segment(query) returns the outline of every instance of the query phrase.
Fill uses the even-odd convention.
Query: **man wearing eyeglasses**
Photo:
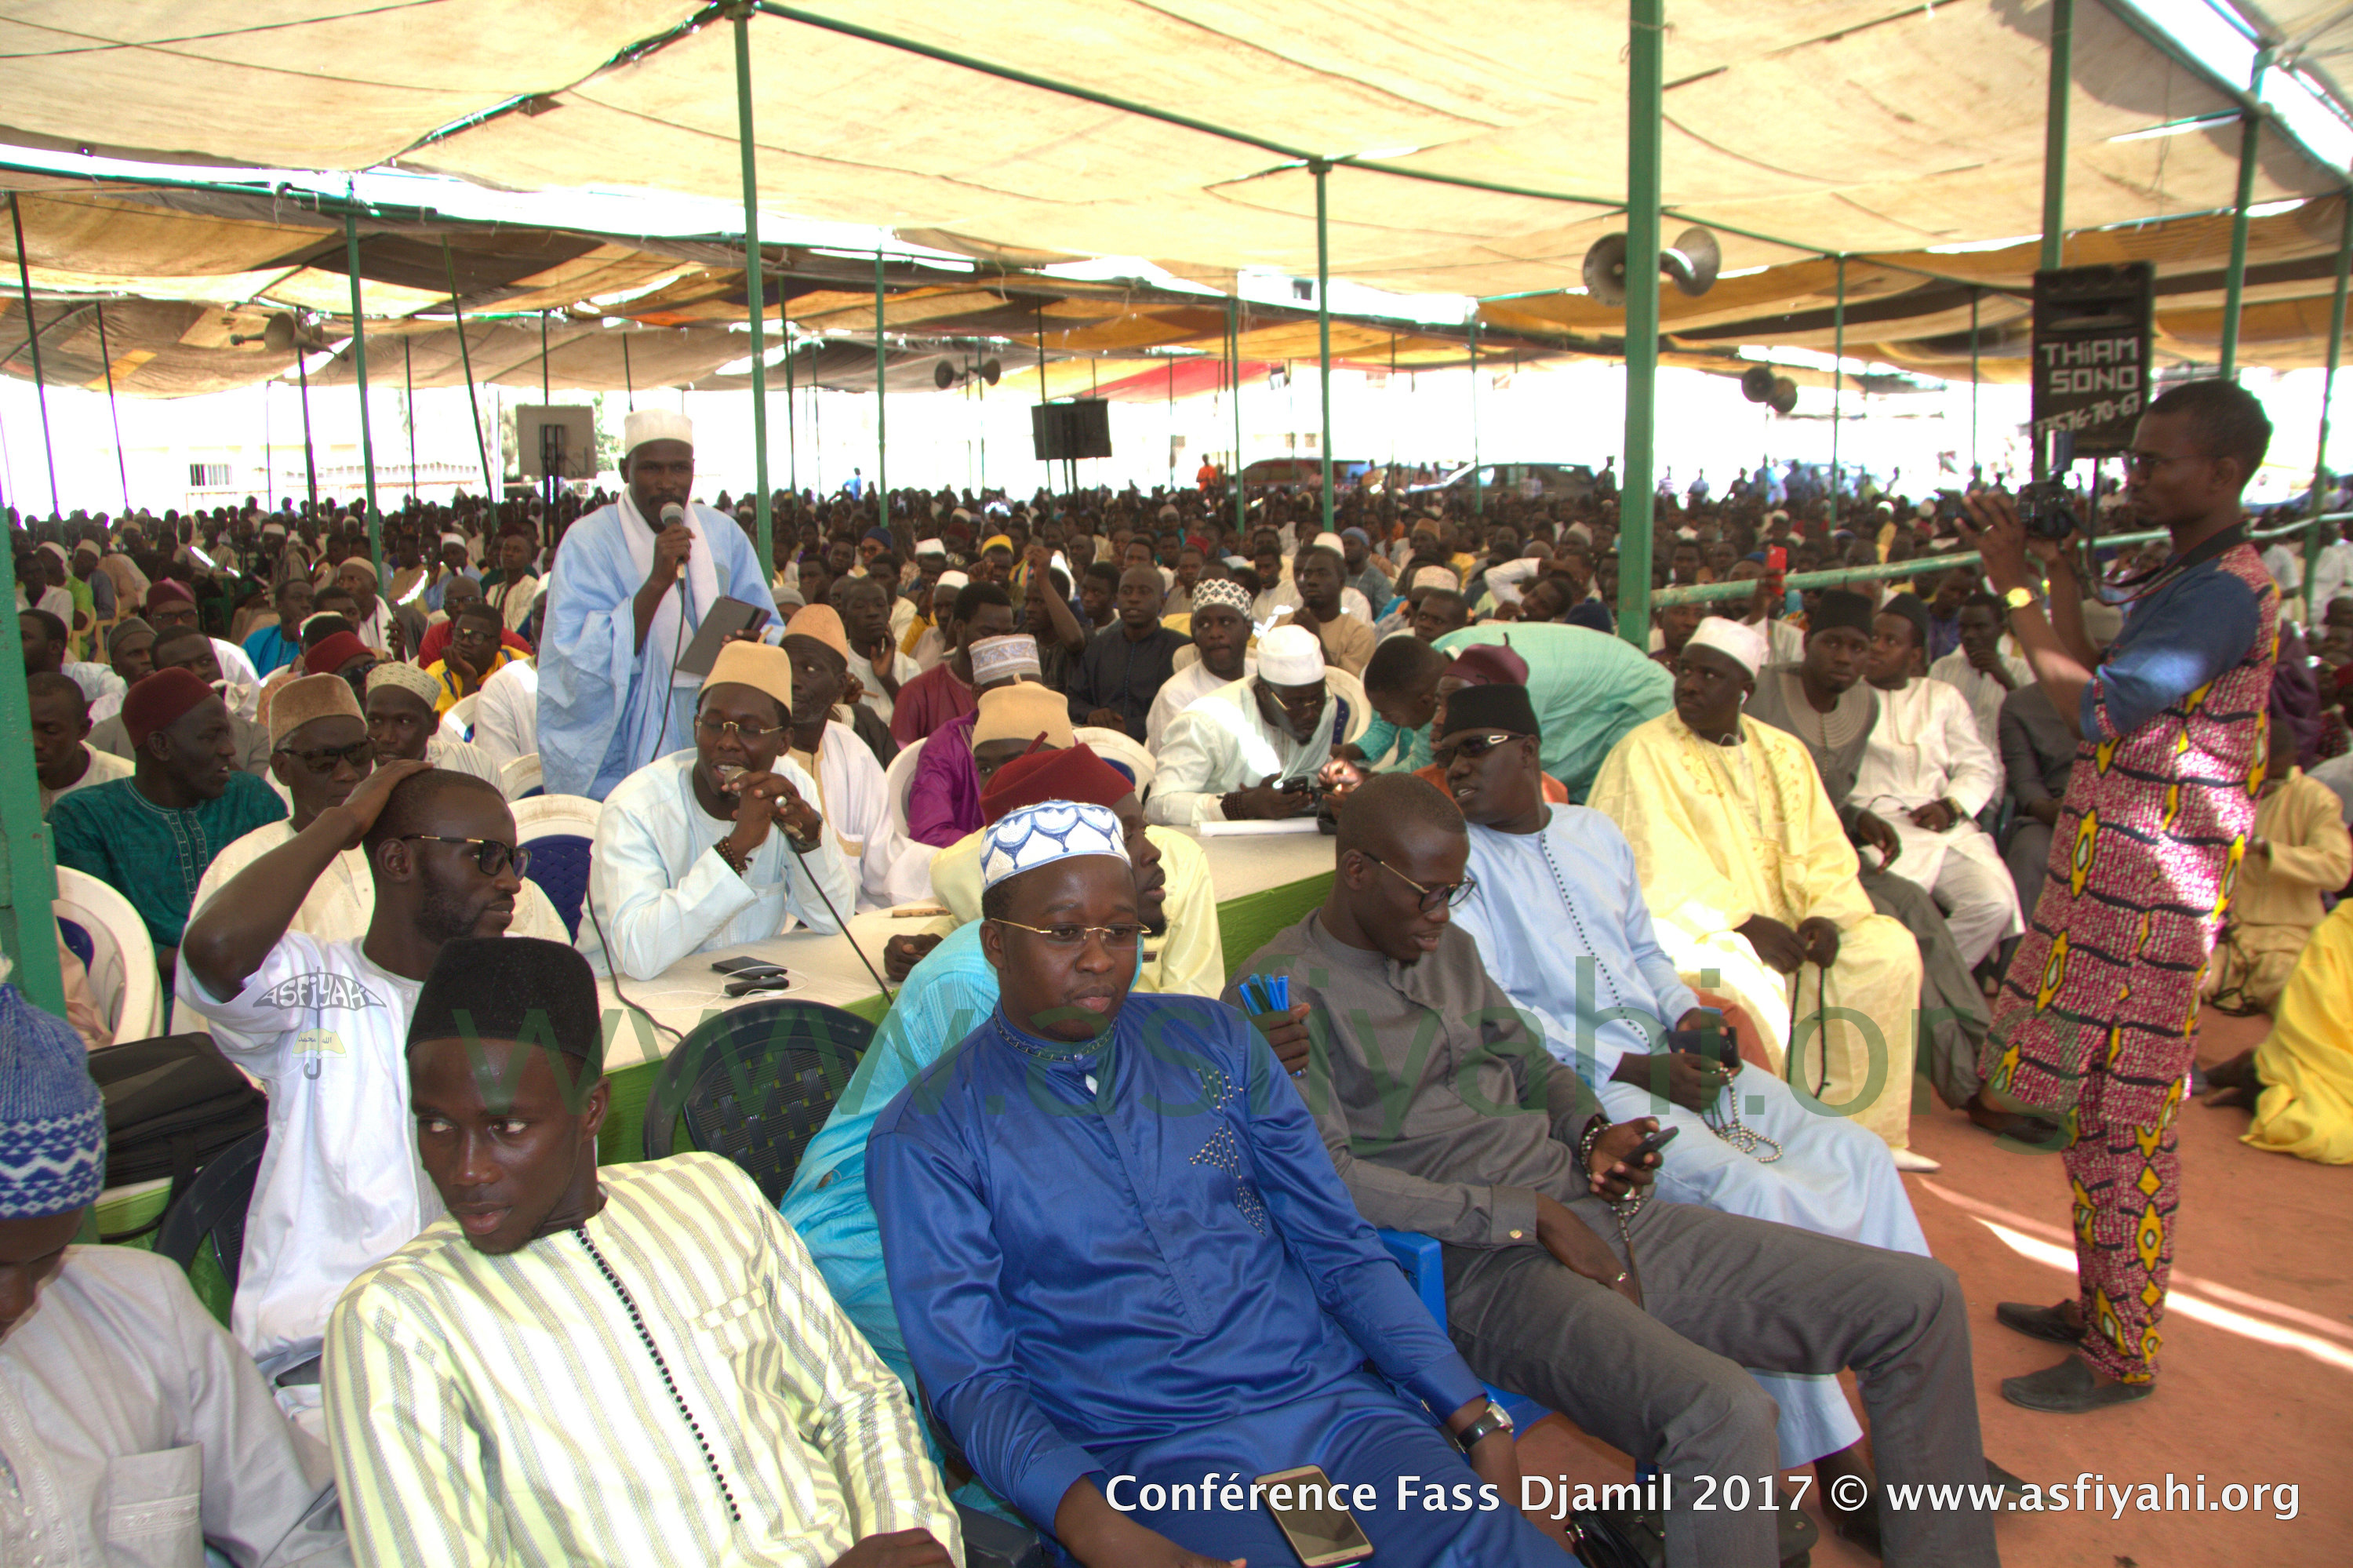
[[[923,1072],[881,1114],[867,1145],[867,1178],[899,1322],[929,1404],[983,1482],[1090,1568],[1141,1563],[1180,1568],[1287,1561],[1286,1542],[1249,1491],[1255,1477],[1310,1464],[1350,1491],[1356,1520],[1387,1561],[1446,1568],[1562,1563],[1559,1549],[1519,1517],[1517,1455],[1477,1381],[1430,1320],[1351,1202],[1275,1053],[1240,1014],[1201,998],[1130,995],[1144,923],[1122,821],[1103,805],[1052,800],[1010,812],[989,828],[983,853],[982,950],[998,976],[997,1007],[957,1047]],[[1495,1506],[1456,1512],[1397,1507],[1400,1476],[1497,1490]],[[1365,1369],[1368,1357],[1408,1394]]]
[[[777,937],[795,921],[820,931],[839,931],[859,895],[855,874],[814,802],[821,798],[817,781],[787,756],[793,704],[792,655],[782,647],[741,641],[725,646],[704,681],[696,711],[693,748],[659,758],[616,785],[599,814],[577,944],[597,969],[648,980],[693,953]]]
[[[1260,637],[1256,673],[1200,697],[1171,721],[1162,737],[1155,784],[1145,808],[1152,822],[1189,827],[1214,821],[1286,818],[1313,812],[1316,798],[1307,786],[1333,762],[1335,739],[1345,738],[1356,715],[1327,680],[1323,648],[1314,633],[1303,627],[1282,625]]]
[[[404,1053],[410,1010],[441,946],[459,938],[503,936],[512,926],[528,856],[517,849],[515,822],[495,787],[473,777],[404,759],[382,764],[284,842],[255,859],[188,921],[174,989],[178,999],[219,1027],[216,1042],[269,1091],[268,1141],[252,1197],[230,1326],[296,1420],[320,1432],[319,1357],[327,1314],[347,1283],[438,1217],[441,1206],[417,1164]],[[330,940],[291,928],[316,883],[354,845],[366,855],[375,902],[364,936]],[[309,769],[329,747],[324,741],[305,745]]]
[[[1628,1183],[1660,1160],[1633,1151],[1657,1118],[1613,1119],[1483,966],[1478,946],[1451,916],[1482,896],[1461,812],[1424,779],[1384,773],[1355,790],[1340,812],[1334,887],[1322,906],[1243,962],[1239,974],[1287,975],[1293,1001],[1307,1002],[1314,1045],[1302,1092],[1343,1181],[1367,1221],[1444,1243],[1449,1333],[1478,1377],[1535,1399],[1626,1452],[1651,1458],[1675,1481],[1664,1534],[1669,1568],[1768,1568],[1778,1558],[1774,1512],[1709,1506],[1699,1477],[1767,1476],[1797,1460],[1777,1442],[1775,1406],[1747,1369],[1825,1381],[1851,1367],[1868,1407],[1881,1474],[1898,1482],[1983,1482],[1966,1307],[1951,1271],[1930,1260],[1683,1202],[1639,1200]],[[1989,1520],[1965,1501],[1960,1510],[1884,1515],[1888,1562],[1989,1565],[1997,1561]],[[1576,916],[1588,909],[1556,893],[1548,908],[1516,904],[1511,917],[1555,938],[1556,962],[1571,969]],[[1469,688],[1451,702],[1447,740],[1502,731],[1496,687]],[[1522,817],[1542,810],[1533,754],[1516,754]],[[1522,878],[1507,878],[1506,898],[1528,892]],[[1692,1133],[1662,1155],[1671,1170]]]

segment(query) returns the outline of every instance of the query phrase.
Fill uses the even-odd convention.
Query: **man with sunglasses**
[[[1501,989],[1452,912],[1482,896],[1462,813],[1426,779],[1385,773],[1355,790],[1340,813],[1335,885],[1324,906],[1244,961],[1240,974],[1287,975],[1293,1001],[1308,1002],[1313,1048],[1303,1093],[1342,1180],[1367,1221],[1432,1236],[1444,1245],[1449,1332],[1474,1372],[1491,1384],[1525,1394],[1674,1478],[1664,1534],[1669,1568],[1768,1568],[1777,1559],[1775,1511],[1710,1505],[1700,1477],[1767,1476],[1784,1467],[1773,1404],[1748,1370],[1825,1380],[1851,1367],[1861,1383],[1882,1475],[1894,1483],[1983,1482],[1966,1307],[1951,1270],[1931,1260],[1691,1204],[1636,1197],[1659,1157],[1634,1152],[1655,1117],[1614,1121],[1573,1070],[1547,1052],[1544,1028]],[[1890,1563],[1994,1563],[1990,1520],[1967,1504],[1959,1510],[1883,1514]],[[1575,930],[1558,907],[1514,909],[1514,918],[1549,934]],[[1503,704],[1472,687],[1472,730],[1493,734]],[[1533,756],[1520,755],[1522,806],[1538,810]]]
[[[1190,827],[1215,821],[1285,818],[1313,812],[1316,797],[1308,787],[1333,761],[1335,740],[1345,738],[1356,715],[1328,683],[1323,648],[1315,634],[1302,626],[1278,626],[1260,638],[1256,673],[1201,696],[1171,721],[1163,736],[1155,786],[1145,810],[1155,823]]]
[[[1250,1490],[1254,1477],[1309,1464],[1350,1491],[1347,1505],[1383,1558],[1439,1568],[1562,1563],[1558,1548],[1518,1516],[1518,1458],[1477,1381],[1426,1315],[1336,1178],[1308,1113],[1268,1044],[1240,1014],[1200,998],[1130,995],[1144,925],[1123,823],[1101,805],[1052,800],[1010,812],[987,830],[979,943],[998,980],[997,1006],[958,1046],[918,1075],[881,1114],[867,1146],[868,1181],[907,1352],[932,1409],[982,1480],[1089,1568],[1146,1563],[1175,1568],[1285,1561],[1286,1542]],[[1399,1477],[1496,1490],[1494,1506],[1459,1512],[1398,1507]]]
[[[188,920],[175,986],[177,999],[217,1026],[216,1044],[269,1091],[268,1141],[255,1184],[230,1325],[292,1416],[319,1432],[319,1354],[327,1315],[346,1284],[437,1218],[441,1205],[417,1165],[405,1058],[408,1016],[440,947],[459,938],[503,936],[512,925],[527,862],[504,799],[484,780],[411,760],[385,761],[283,843],[255,859]],[[330,940],[292,928],[315,884],[354,845],[366,854],[375,902],[364,936]]]
[[[703,683],[695,717],[695,747],[659,758],[615,786],[599,814],[577,944],[597,969],[648,980],[693,953],[775,938],[796,921],[820,931],[837,931],[854,907],[859,889],[855,874],[814,802],[821,798],[817,780],[787,756],[793,709],[792,654],[780,646],[738,641],[724,647]]]

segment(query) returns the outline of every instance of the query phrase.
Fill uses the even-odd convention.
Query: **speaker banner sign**
[[[2153,268],[2141,260],[2127,264],[2037,270],[2033,285],[2031,414],[2035,437],[2072,435],[2073,455],[2090,458],[2125,453],[2152,387]]]

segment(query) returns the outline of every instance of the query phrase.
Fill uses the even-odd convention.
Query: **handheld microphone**
[[[660,510],[659,522],[664,529],[681,524],[684,520],[684,513],[682,508],[678,503],[671,503],[664,505]]]

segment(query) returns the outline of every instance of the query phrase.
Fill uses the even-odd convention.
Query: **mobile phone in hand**
[[[1333,1484],[1320,1467],[1311,1465],[1264,1475],[1255,1478],[1265,1506],[1305,1568],[1325,1568],[1371,1558],[1375,1550],[1346,1508],[1335,1499],[1348,1489]]]

